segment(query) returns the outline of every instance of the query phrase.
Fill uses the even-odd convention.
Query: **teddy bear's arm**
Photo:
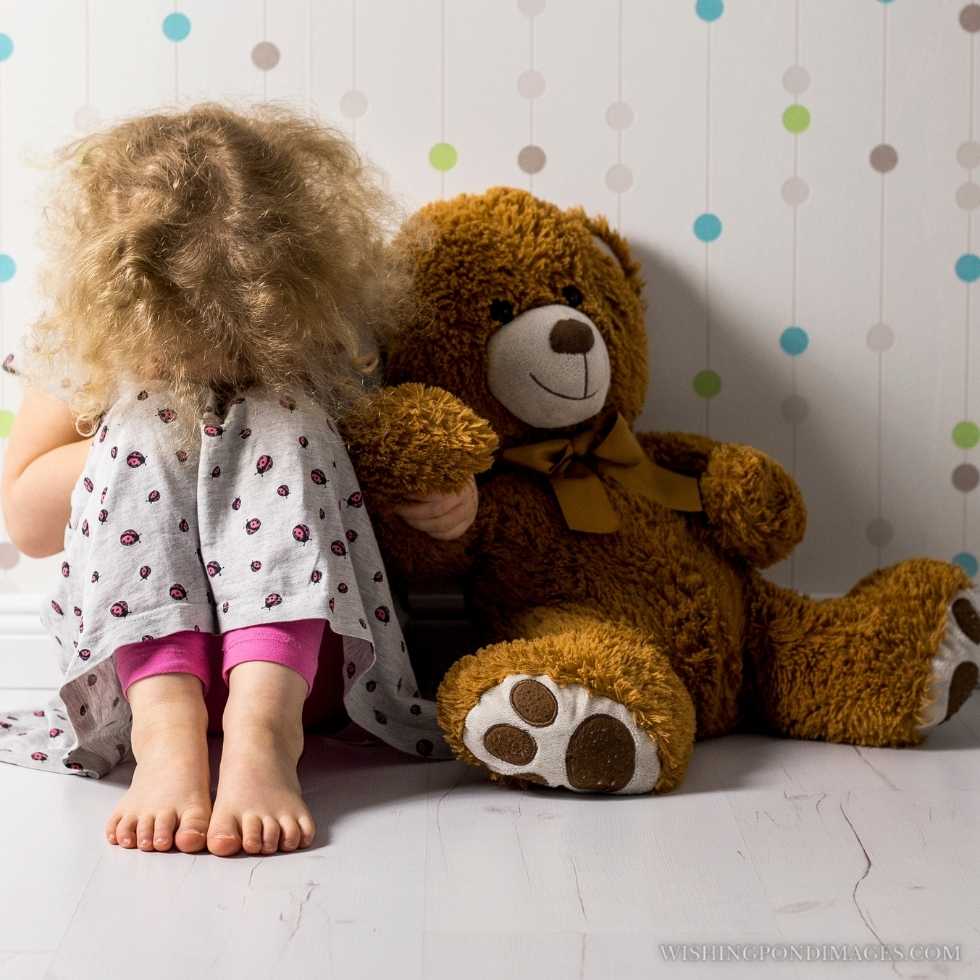
[[[415,496],[458,491],[473,476],[490,468],[498,440],[490,425],[454,396],[440,388],[408,383],[377,390],[354,404],[340,423],[359,481],[369,500],[373,505],[392,506]]]
[[[741,556],[759,568],[765,568],[787,557],[802,539],[806,524],[806,509],[798,486],[781,465],[763,453],[749,446],[715,441],[703,436],[679,433],[646,433],[637,437],[650,458],[661,466],[699,478],[706,527],[725,550]]]

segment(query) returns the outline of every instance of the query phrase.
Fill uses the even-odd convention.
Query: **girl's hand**
[[[422,497],[411,498],[411,502],[402,505],[394,510],[409,526],[426,533],[438,541],[450,541],[460,537],[469,529],[476,517],[478,508],[478,492],[474,478],[470,477],[468,481],[460,491],[452,494],[433,494]]]

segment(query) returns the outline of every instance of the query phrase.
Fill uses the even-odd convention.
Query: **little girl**
[[[23,552],[39,557],[65,550],[57,588],[43,610],[44,623],[60,645],[64,683],[48,710],[0,716],[0,760],[100,777],[132,752],[137,763],[131,787],[106,824],[108,842],[148,850],[272,853],[310,845],[316,830],[297,781],[304,703],[317,681],[328,705],[332,688],[354,722],[399,749],[422,756],[446,757],[431,704],[419,695],[361,492],[332,416],[357,394],[371,368],[373,337],[400,309],[405,286],[386,256],[382,235],[389,201],[343,136],[280,110],[264,109],[245,114],[208,104],[187,111],[136,118],[64,150],[65,186],[47,214],[56,251],[47,283],[49,308],[32,331],[25,357],[5,364],[29,382],[8,446],[2,492],[8,535]],[[403,509],[404,519],[440,538],[462,534],[476,510],[472,487],[459,495],[422,500]],[[224,741],[216,799],[212,808],[206,734],[222,692]]]

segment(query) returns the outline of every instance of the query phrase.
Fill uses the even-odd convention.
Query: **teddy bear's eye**
[[[490,314],[492,319],[502,324],[510,322],[514,317],[513,304],[509,301],[497,299],[492,302],[490,308]]]
[[[579,307],[583,301],[583,297],[579,289],[572,285],[562,288],[562,294],[567,304],[574,308]]]

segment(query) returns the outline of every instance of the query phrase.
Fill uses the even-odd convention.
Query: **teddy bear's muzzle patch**
[[[526,310],[505,324],[489,340],[487,355],[487,380],[492,394],[512,414],[528,424],[542,429],[559,428],[577,424],[595,416],[603,407],[611,383],[611,371],[608,350],[598,327],[585,313],[570,306],[551,304]]]
[[[462,741],[481,763],[495,773],[550,787],[566,787],[575,791],[634,794],[651,792],[655,788],[661,769],[655,740],[638,726],[624,705],[594,694],[581,685],[560,686],[547,676],[511,675],[484,693],[466,718]]]

